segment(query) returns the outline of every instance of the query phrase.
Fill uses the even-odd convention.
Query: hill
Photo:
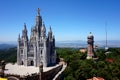
[[[14,48],[4,49],[0,50],[0,60],[5,60],[7,62],[14,62],[12,63],[16,62],[17,56],[17,50],[15,46]]]
[[[119,80],[120,78],[120,67],[119,69],[120,65],[120,57],[119,59],[120,55],[120,48],[110,48],[109,51],[111,51],[107,54],[103,54],[105,53],[104,49],[98,49],[95,53],[94,51],[95,55],[99,58],[97,59],[99,60],[95,61],[92,59],[86,59],[86,53],[82,53],[78,51],[80,50],[68,48],[64,48],[62,49],[58,48],[57,50],[57,54],[59,57],[63,57],[67,63],[67,65],[68,65],[63,74],[64,76],[64,80],[84,80],[94,77],[101,77],[105,79],[106,80]]]
[[[7,49],[16,47],[16,45],[15,44],[11,44],[3,43],[5,44],[0,44],[0,49]]]
[[[79,49],[71,48],[56,48],[57,57],[60,58],[64,58],[64,59],[67,63],[68,66],[67,67],[63,73],[64,79],[65,80],[85,80],[89,78],[93,78],[91,77],[96,76],[104,78],[106,80],[119,80],[120,78],[120,71],[119,73],[120,69],[120,62],[119,64],[120,60],[120,48],[111,48],[109,49],[110,53],[108,54],[103,54],[105,53],[104,49],[98,49],[95,53],[98,58],[100,58],[96,61],[92,60],[93,59],[87,60],[86,57],[86,53],[83,53],[79,52]],[[12,63],[16,62],[17,56],[17,49],[16,47],[14,48],[4,49],[0,50],[0,60],[5,60],[7,62],[14,62]]]
[[[87,47],[87,41],[78,40],[72,41],[68,41],[70,40],[66,41],[56,41],[56,47],[60,47],[69,48],[82,48]],[[120,47],[120,41],[118,40],[108,40],[108,47]],[[100,48],[101,48],[105,47],[106,41],[105,40],[101,40],[99,41],[95,41],[94,44],[98,46]]]

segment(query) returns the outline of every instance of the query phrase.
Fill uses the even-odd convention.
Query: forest
[[[94,52],[95,56],[99,59],[95,60],[91,59],[87,60],[86,58],[86,54],[88,53],[82,53],[78,50],[80,49],[70,48],[56,48],[57,57],[60,58],[64,58],[64,60],[67,64],[67,67],[63,73],[64,79],[65,80],[85,80],[89,78],[92,78],[93,76],[97,77],[101,77],[105,79],[106,80],[119,80],[120,78],[120,52],[120,48],[111,48],[109,49],[109,53],[106,53],[104,49],[99,49]],[[17,52],[16,48],[12,48],[8,49],[0,50],[0,60],[5,60],[7,64],[9,62],[15,63],[17,58],[16,56],[17,54]]]
[[[14,48],[2,49],[0,49],[0,60],[5,60],[3,61],[8,62],[15,63],[17,59],[17,48],[16,47]]]
[[[106,80],[120,80],[120,75],[119,77],[120,73],[120,48],[111,48],[107,51],[109,52],[107,54],[104,49],[98,49],[98,50],[94,52],[95,56],[99,59],[95,60],[91,59],[87,60],[86,58],[86,54],[88,53],[81,53],[79,50],[79,49],[62,48],[61,48],[57,48],[57,54],[59,57],[63,57],[64,59],[67,63],[67,65],[68,65],[63,74],[64,76],[64,80],[84,80],[94,77],[101,77],[105,79]]]

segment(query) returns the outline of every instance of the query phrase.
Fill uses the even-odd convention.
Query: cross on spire
[[[40,9],[38,7],[38,16],[40,16]]]

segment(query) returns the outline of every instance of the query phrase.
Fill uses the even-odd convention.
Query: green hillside
[[[92,78],[93,76],[105,78],[103,79],[108,80],[119,80],[120,78],[120,52],[120,48],[113,48],[109,49],[110,53],[106,54],[103,54],[106,52],[102,49],[100,49],[95,52],[95,54],[99,59],[97,61],[91,60],[93,59],[87,60],[86,57],[86,53],[83,53],[79,52],[79,49],[67,48],[56,48],[56,50],[58,58],[62,57],[66,61],[68,66],[67,67],[63,73],[64,79],[65,80],[85,80],[89,78]],[[16,62],[16,58],[17,58],[16,56],[17,52],[16,48],[12,48],[8,49],[0,50],[0,60],[5,60],[7,62],[14,62],[12,63]]]
[[[7,62],[11,62],[15,63],[17,58],[17,52],[16,47],[14,48],[4,49],[0,50],[0,60],[5,60]]]
[[[58,48],[57,51],[58,56],[63,57],[67,63],[68,65],[68,66],[64,72],[64,80],[85,80],[89,78],[92,78],[93,76],[97,77],[101,77],[105,79],[106,80],[120,80],[120,75],[119,77],[120,73],[120,48],[112,48],[108,50],[111,52],[105,55],[104,53],[106,52],[102,49],[100,49],[95,52],[96,56],[98,56],[99,59],[96,61],[92,60],[94,59],[87,60],[86,57],[86,53],[80,53],[79,50],[74,49],[70,49],[66,48],[62,49]]]

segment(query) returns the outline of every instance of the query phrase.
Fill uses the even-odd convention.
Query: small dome
[[[94,35],[90,32],[88,36],[88,38],[94,37],[92,36]]]

